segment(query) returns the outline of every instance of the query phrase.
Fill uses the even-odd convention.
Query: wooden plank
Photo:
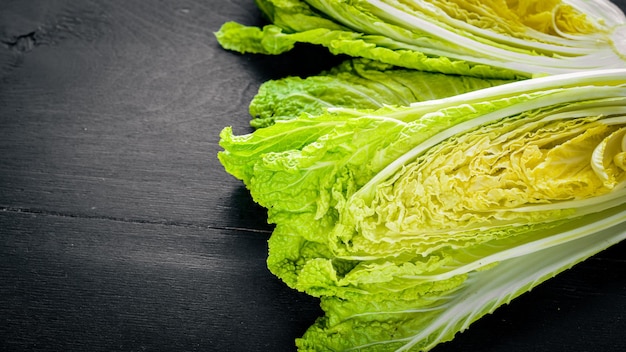
[[[94,216],[135,219],[141,221],[171,221],[219,227],[230,226],[266,228],[263,217],[232,219],[233,205],[242,201],[239,182],[224,172],[217,159],[219,131],[230,124],[240,133],[249,132],[247,106],[260,83],[267,79],[292,73],[310,53],[298,53],[278,59],[280,70],[269,69],[274,63],[270,58],[256,59],[227,52],[218,46],[212,33],[226,20],[260,22],[258,10],[245,1],[232,1],[214,11],[211,2],[167,3],[160,6],[147,5],[140,1],[128,2],[120,5],[63,1],[53,6],[13,5],[4,14],[7,25],[4,42],[28,42],[9,48],[14,62],[3,67],[4,88],[0,97],[0,184],[0,206]]]
[[[6,42],[15,41],[34,31],[32,47],[24,51],[11,48],[15,63],[3,67],[3,89],[0,98],[0,169],[1,205],[26,209],[52,210],[63,213],[144,220],[191,222],[215,226],[236,225],[227,222],[231,208],[228,201],[239,184],[224,173],[216,158],[218,133],[223,126],[241,116],[240,126],[247,122],[245,101],[255,92],[249,88],[250,72],[235,70],[231,61],[215,44],[209,23],[217,23],[225,15],[200,2],[193,8],[184,8],[174,3],[163,6],[150,6],[138,1],[120,6],[85,2],[79,5],[67,1],[51,6],[42,6],[39,13],[29,6],[15,4],[8,12],[15,12],[15,19],[33,15],[35,19],[18,21],[15,28],[6,28]]]
[[[288,289],[265,269],[267,235],[240,231],[220,231],[176,225],[152,224],[23,213],[0,212],[0,224],[3,234],[0,240],[0,337],[0,350],[97,351],[182,350],[213,351],[278,351],[293,346],[293,341],[319,314],[317,300]]]

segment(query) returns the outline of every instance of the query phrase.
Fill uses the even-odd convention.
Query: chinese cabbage
[[[619,8],[606,0],[557,0],[543,1],[409,0],[257,0],[257,3],[272,23],[263,28],[249,27],[231,22],[225,24],[215,35],[223,47],[241,52],[277,54],[290,50],[298,43],[322,45],[334,53],[366,58],[417,70],[476,76],[484,78],[516,79],[595,69],[626,68],[626,18]]]
[[[229,127],[222,131],[219,158],[227,171],[244,182],[255,201],[268,209],[268,220],[277,225],[269,240],[268,268],[290,287],[320,297],[325,314],[296,342],[301,350],[428,350],[468,327],[474,321],[549,278],[626,237],[626,198],[624,158],[626,151],[626,69],[569,73],[516,82],[401,107],[386,106],[377,110],[330,108],[318,115],[306,114],[237,137]]]

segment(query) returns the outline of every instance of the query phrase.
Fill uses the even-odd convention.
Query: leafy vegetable
[[[299,42],[325,46],[333,53],[361,57],[416,70],[475,76],[484,78],[515,79],[595,69],[626,68],[626,18],[620,9],[607,0],[548,0],[544,1],[464,0],[259,0],[255,1],[272,23],[262,28],[244,26],[233,22],[225,23],[216,36],[223,47],[241,52],[268,54],[278,54],[290,50]]]
[[[244,182],[255,201],[268,209],[268,220],[277,225],[269,241],[268,268],[292,288],[320,297],[325,314],[296,343],[301,350],[428,350],[468,327],[472,322],[556,274],[626,237],[626,68],[562,74],[510,83],[401,107],[386,106],[377,110],[333,108],[316,115],[304,114],[237,137],[229,127],[222,130],[220,145],[225,149],[217,155],[227,171]]]
[[[250,104],[250,112],[253,117],[251,126],[258,128],[273,124],[275,120],[290,119],[304,113],[318,115],[328,108],[344,108],[377,109],[386,105],[407,106],[415,102],[446,97],[482,88],[498,85],[509,82],[505,80],[489,80],[466,76],[459,76],[404,69],[374,61],[362,59],[345,60],[338,66],[326,72],[306,78],[292,77],[269,81],[261,85],[259,91]]]

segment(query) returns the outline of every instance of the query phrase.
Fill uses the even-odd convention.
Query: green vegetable
[[[509,82],[504,80],[489,80],[472,77],[449,75],[397,68],[387,64],[363,59],[356,59],[345,61],[327,72],[306,78],[292,77],[269,81],[262,84],[250,105],[250,114],[254,117],[250,123],[255,129],[273,124],[275,120],[290,119],[303,113],[318,115],[328,108],[345,108],[376,109],[387,105],[406,106],[414,102],[446,97]]]
[[[268,268],[292,288],[320,297],[325,314],[296,343],[302,351],[335,350],[383,351],[392,350],[428,350],[468,327],[473,321],[564,270],[626,237],[626,68],[569,73],[504,84],[444,98],[414,103],[407,107],[386,107],[376,110],[334,108],[317,115],[304,114],[237,137],[229,127],[222,130],[220,145],[225,149],[217,155],[227,171],[244,182],[255,201],[268,209],[268,220],[277,225],[269,241]]]
[[[619,8],[606,0],[547,0],[543,1],[463,0],[256,0],[258,5],[272,23],[262,28],[244,26],[233,22],[227,23],[215,34],[223,47],[240,52],[268,54],[279,54],[290,50],[298,43],[322,45],[333,53],[366,58],[397,66],[418,70],[501,79],[516,79],[595,69],[626,68],[626,18]]]

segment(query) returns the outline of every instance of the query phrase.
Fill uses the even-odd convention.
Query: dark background
[[[44,0],[36,1],[0,1],[0,351],[292,351],[294,342],[321,312],[317,300],[288,289],[265,269],[266,243],[271,231],[264,210],[254,204],[240,182],[225,173],[216,158],[219,130],[230,124],[238,134],[249,132],[247,105],[261,82],[289,75],[309,75],[338,62],[320,48],[300,47],[295,52],[278,57],[239,55],[220,49],[212,34],[225,21],[233,20],[254,26],[264,23],[252,0],[158,1],[90,1]],[[440,345],[435,351],[606,351],[626,351],[626,243],[622,243],[584,262],[480,320],[451,343]]]

